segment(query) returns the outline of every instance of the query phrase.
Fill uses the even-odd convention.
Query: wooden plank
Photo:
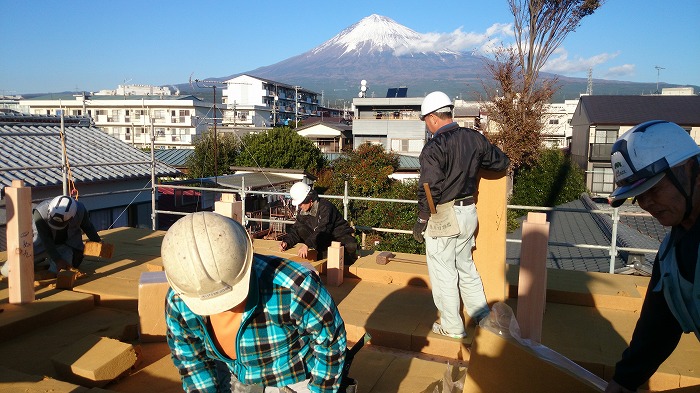
[[[5,188],[5,194],[7,221],[7,252],[9,271],[9,302],[15,304],[29,303],[35,300],[34,285],[34,264],[32,218],[31,188],[24,186],[23,180],[13,180],[12,186]]]

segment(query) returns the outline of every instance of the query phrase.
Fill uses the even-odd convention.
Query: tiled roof
[[[582,123],[575,118],[585,115],[589,124],[614,124],[635,125],[646,121],[659,119],[674,122],[683,126],[700,125],[700,96],[665,96],[661,95],[645,96],[622,95],[600,96],[591,95],[581,97],[573,122],[574,126]]]
[[[0,116],[0,174],[0,182],[5,186],[11,185],[13,179],[24,180],[25,184],[32,187],[57,185],[62,183],[62,174],[61,170],[62,152],[60,136],[60,118],[55,116]],[[120,179],[150,177],[150,155],[107,134],[99,128],[80,124],[80,118],[67,117],[64,121],[66,140],[66,150],[74,182],[106,181]],[[178,174],[178,170],[161,163],[156,164],[156,176],[173,176]]]
[[[182,167],[186,166],[187,159],[194,153],[194,149],[156,149],[154,153],[155,159],[169,165],[176,167]]]

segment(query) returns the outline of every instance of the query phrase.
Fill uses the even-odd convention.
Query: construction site
[[[344,266],[341,254],[329,249],[328,259],[307,260],[297,257],[295,248],[281,252],[276,240],[254,239],[255,253],[275,255],[314,267],[334,299],[344,321],[350,345],[370,334],[371,340],[362,347],[352,363],[349,376],[356,380],[358,393],[402,392],[602,392],[632,334],[650,277],[546,268],[545,263],[549,231],[546,215],[532,212],[523,224],[519,265],[506,264],[506,203],[505,178],[483,178],[478,191],[489,198],[476,198],[480,224],[473,255],[493,311],[478,327],[465,315],[468,337],[459,340],[432,333],[431,326],[437,319],[424,255],[359,250],[359,259],[351,266]],[[159,247],[166,231],[125,227],[99,231],[105,246],[87,252],[79,271],[63,271],[56,279],[36,280],[31,248],[25,237],[31,232],[31,188],[18,181],[5,189],[8,250],[0,259],[9,263],[12,273],[0,283],[0,392],[180,392],[182,385],[165,340],[164,300],[167,287]],[[647,391],[700,392],[700,345],[693,335],[684,335],[676,350],[643,388]],[[214,210],[235,219],[242,216],[240,200],[221,198]],[[520,330],[516,332],[507,311],[512,310]]]

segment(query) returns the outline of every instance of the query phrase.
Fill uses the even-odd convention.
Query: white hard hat
[[[242,303],[248,296],[250,275],[253,258],[253,249],[252,240],[243,226],[234,220],[212,212],[197,212],[183,217],[174,223],[164,237],[161,250],[162,259],[168,281],[171,287],[194,313],[200,315],[212,315],[228,310]]]
[[[307,184],[302,182],[294,183],[290,189],[290,195],[292,199],[292,205],[296,207],[297,206],[304,202],[306,198],[311,190],[311,187]]]
[[[77,201],[68,196],[57,196],[50,201],[48,207],[48,225],[54,229],[62,229],[66,227],[71,219],[76,216],[77,208]]]
[[[444,93],[439,91],[435,91],[428,94],[424,99],[421,105],[421,112],[420,119],[423,120],[425,116],[438,110],[444,108],[449,108],[450,112],[454,106],[450,98]]]
[[[610,196],[610,205],[617,208],[628,198],[637,196],[648,190],[660,181],[669,169],[682,163],[694,156],[700,154],[700,149],[696,143],[684,129],[674,123],[660,120],[653,120],[638,125],[623,134],[614,144],[611,151],[611,162],[617,187]]]

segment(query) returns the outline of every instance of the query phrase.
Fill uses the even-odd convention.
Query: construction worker
[[[418,217],[413,229],[413,239],[422,243],[425,239],[428,270],[434,302],[440,314],[439,321],[433,324],[432,331],[437,334],[460,339],[466,336],[464,324],[461,317],[460,295],[469,316],[477,322],[489,313],[481,278],[472,259],[472,249],[474,245],[474,233],[477,227],[477,213],[474,204],[478,173],[481,168],[497,171],[505,171],[510,161],[506,155],[476,130],[461,127],[452,120],[453,103],[445,93],[437,91],[426,95],[421,106],[421,117],[432,137],[424,146],[419,157],[420,173],[418,192]],[[424,235],[431,213],[423,183],[429,184],[430,193],[435,205],[454,202],[453,208],[459,228],[459,234],[451,237],[434,237]]]
[[[640,124],[626,132],[612,145],[611,161],[617,187],[610,196],[611,207],[619,207],[627,198],[633,198],[662,225],[672,229],[663,241],[656,256],[649,284],[640,314],[628,348],[624,351],[606,391],[610,393],[633,392],[651,377],[665,359],[674,351],[683,333],[693,333],[700,341],[700,222],[698,218],[700,214],[700,148],[684,129],[673,123],[657,120]]]
[[[101,238],[89,218],[89,214],[86,208],[82,203],[71,197],[62,195],[42,202],[33,209],[33,219],[34,243],[33,247],[35,263],[41,263],[47,258],[49,262],[48,272],[41,274],[42,278],[48,278],[55,277],[58,271],[73,268],[79,267],[84,258],[84,244],[82,239],[83,233],[93,242],[102,242]],[[2,274],[6,277],[9,273],[7,263],[2,267]]]
[[[328,200],[320,199],[316,191],[307,184],[302,182],[296,182],[290,189],[292,205],[298,208],[296,221],[282,238],[280,244],[280,252],[293,247],[298,243],[302,243],[297,253],[301,257],[306,258],[310,248],[314,249],[320,253],[324,253],[333,241],[339,241],[344,247],[344,265],[352,265],[357,258],[357,241],[354,236],[354,230],[343,217],[336,207]]]
[[[277,257],[254,254],[252,241],[246,230],[236,221],[212,212],[199,212],[183,216],[167,231],[162,244],[162,258],[167,279],[171,287],[166,296],[167,340],[174,363],[180,374],[184,391],[192,392],[338,392],[345,359],[346,341],[345,327],[332,298],[322,284],[318,275],[302,265]]]

